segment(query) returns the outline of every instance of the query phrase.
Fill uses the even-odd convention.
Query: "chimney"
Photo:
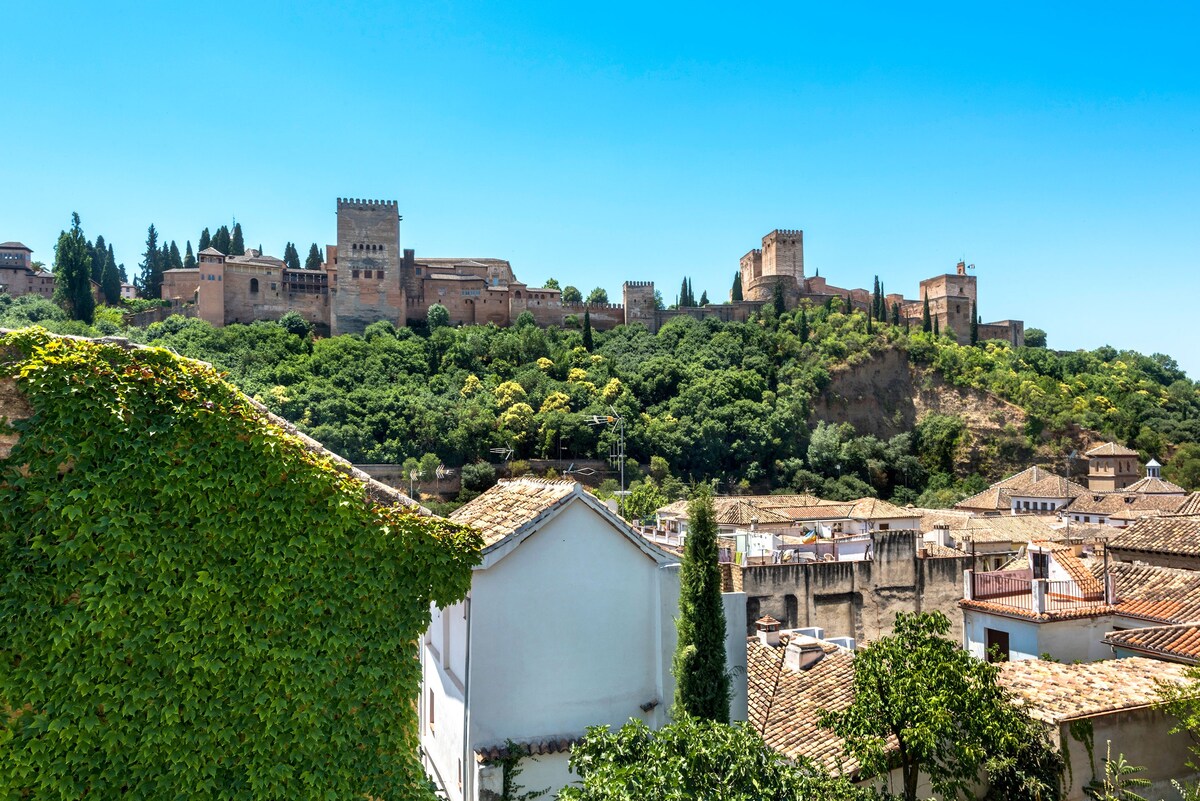
[[[757,630],[759,639],[762,645],[769,647],[778,647],[780,644],[780,622],[769,615],[766,615],[756,621]]]
[[[750,522],[750,531],[756,531],[759,522],[757,517],[751,517]]]
[[[785,667],[794,672],[807,671],[824,658],[825,654],[821,641],[805,635],[794,635],[790,639],[785,651],[784,660]]]

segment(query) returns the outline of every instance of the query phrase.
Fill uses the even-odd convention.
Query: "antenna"
[[[510,446],[509,447],[493,448],[489,449],[489,452],[495,454],[500,455],[509,473],[509,478],[512,478],[511,469],[511,460],[515,450]]]
[[[623,418],[610,405],[610,415],[591,415],[587,417],[588,424],[592,426],[613,426],[617,432],[616,454],[610,453],[610,459],[614,458],[618,459],[620,478],[620,491],[618,495],[618,513],[621,508],[621,502],[626,495],[625,486],[625,431]]]

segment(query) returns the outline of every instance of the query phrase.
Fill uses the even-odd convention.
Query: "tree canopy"
[[[71,229],[60,233],[55,249],[54,275],[55,279],[54,300],[62,306],[73,319],[89,324],[93,321],[95,302],[91,287],[92,257],[82,231],[79,214],[73,212]]]

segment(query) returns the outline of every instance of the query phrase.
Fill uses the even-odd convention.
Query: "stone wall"
[[[963,571],[969,568],[970,557],[920,559],[915,546],[922,534],[911,531],[873,532],[874,558],[870,561],[795,563],[726,568],[729,588],[747,593],[749,636],[754,621],[766,613],[781,621],[786,628],[815,626],[823,628],[827,637],[848,636],[862,642],[890,634],[897,612],[942,611],[951,621],[951,640],[962,641],[962,616],[957,604],[962,597]]]
[[[330,318],[331,333],[362,333],[368,324],[381,320],[403,324],[400,311],[407,308],[405,291],[401,284],[400,267],[403,255],[400,246],[398,209],[395,201],[388,201],[339,198],[337,202],[337,266]]]

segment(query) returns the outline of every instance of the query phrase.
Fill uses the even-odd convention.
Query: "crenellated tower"
[[[794,229],[775,229],[763,237],[761,249],[752,250],[742,257],[740,262],[743,296],[744,300],[764,302],[771,300],[776,283],[782,285],[789,304],[795,303],[804,287],[803,231]]]
[[[388,320],[398,325],[405,324],[405,286],[401,268],[405,257],[400,248],[398,206],[396,201],[344,198],[337,198],[337,268],[331,280],[334,295],[331,304],[331,334],[360,333],[370,324],[380,320]]]

